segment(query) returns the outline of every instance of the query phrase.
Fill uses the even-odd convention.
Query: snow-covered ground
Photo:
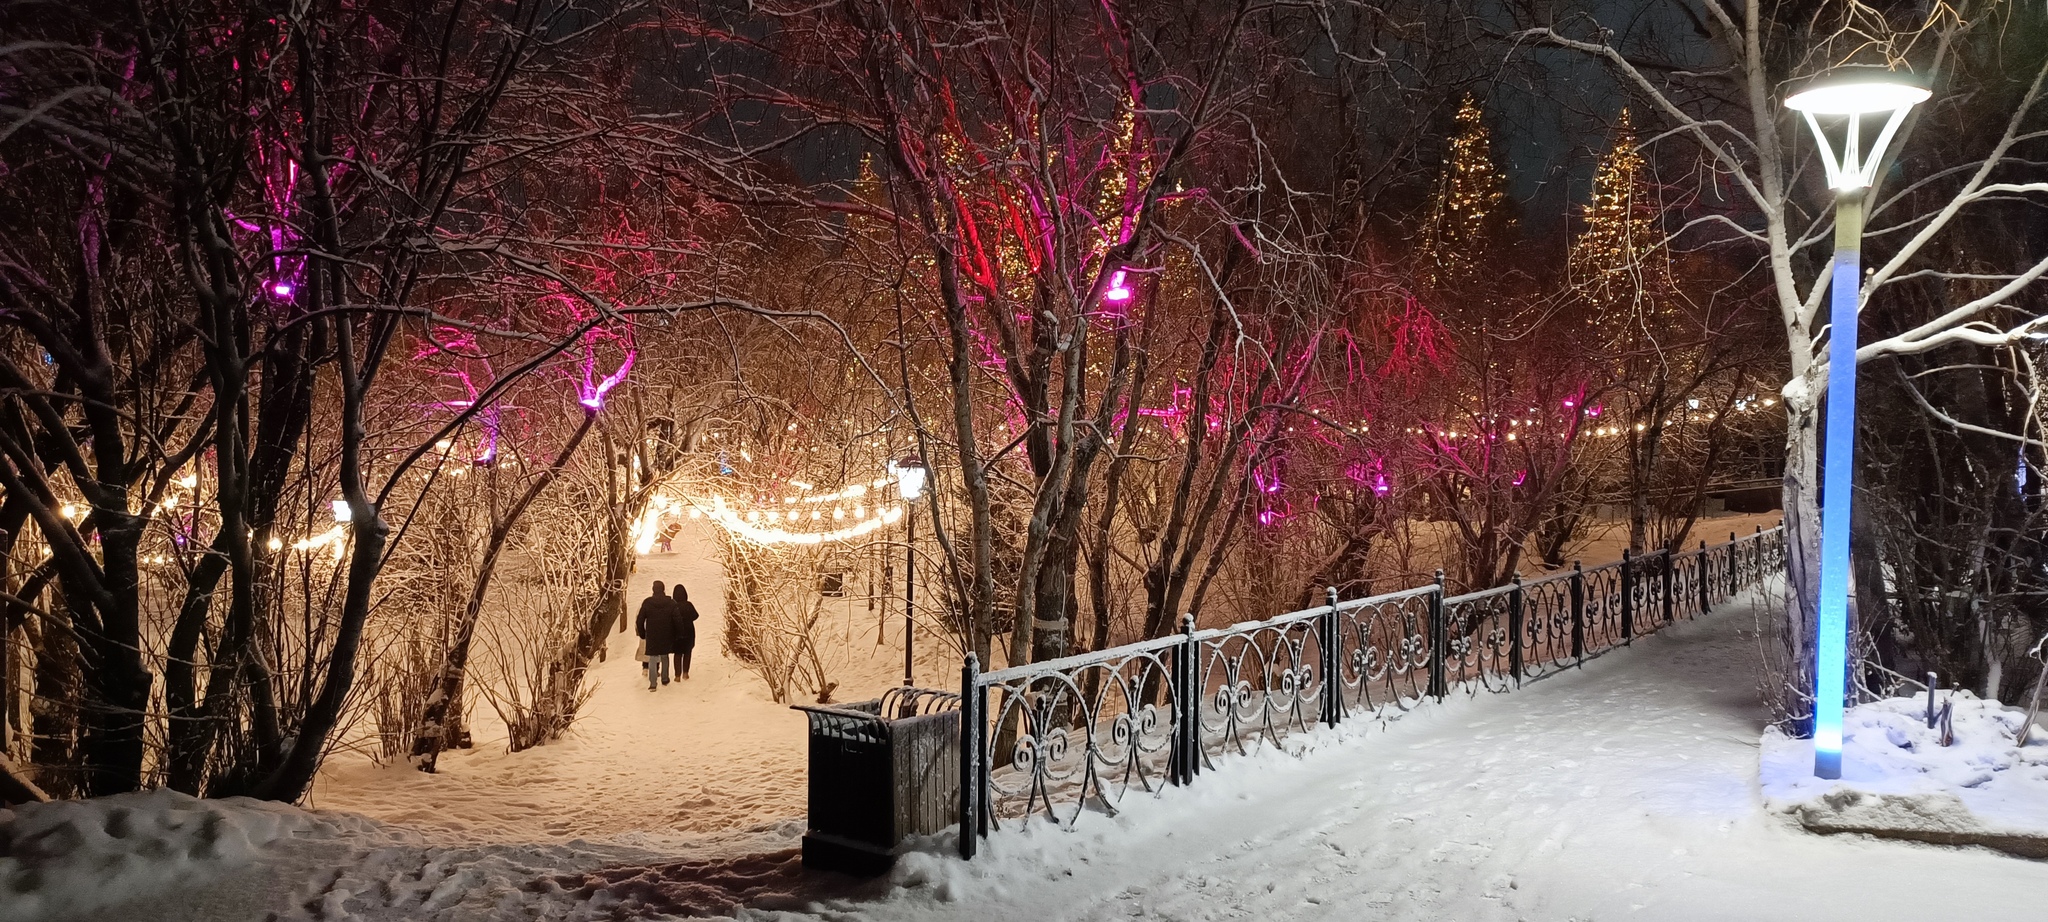
[[[2037,726],[2027,747],[2016,746],[2016,734],[2025,719],[2024,711],[1980,698],[1965,689],[1937,692],[1936,702],[1952,707],[1950,744],[1941,744],[1941,729],[1927,725],[1927,696],[1885,699],[1852,708],[1845,714],[1842,779],[1830,782],[1812,777],[1812,742],[1787,738],[1774,730],[1764,734],[1761,783],[1767,806],[1818,828],[1883,830],[1907,834],[2014,835],[2035,838],[2048,852],[2048,734]]]
[[[674,917],[746,900],[742,918],[800,920],[1076,919],[1857,919],[2039,919],[2048,908],[2048,865],[1989,852],[1807,833],[1765,807],[1758,788],[1757,640],[1752,613],[1734,605],[1709,619],[1676,626],[1588,665],[1513,693],[1427,707],[1385,728],[1353,723],[1336,733],[1303,734],[1304,752],[1228,760],[1190,789],[1126,799],[1120,816],[1085,815],[1075,832],[1046,827],[998,832],[974,863],[958,862],[945,835],[906,855],[892,878],[868,884],[800,874],[793,855],[801,823],[789,821],[718,834],[675,835],[661,818],[670,790],[603,791],[565,779],[533,793],[538,803],[602,797],[650,805],[643,830],[590,838],[458,845],[417,840],[399,829],[296,822],[246,864],[221,859],[205,885],[133,902],[103,917],[184,920],[613,919]]]

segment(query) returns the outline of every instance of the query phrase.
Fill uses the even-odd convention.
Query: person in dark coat
[[[666,595],[663,582],[655,581],[652,586],[652,595],[642,602],[636,618],[636,634],[644,640],[650,691],[657,690],[659,684],[668,684],[670,680],[668,664],[671,654],[676,650],[678,611],[675,601]],[[690,640],[694,643],[694,631]]]
[[[674,594],[670,601],[675,613],[675,638],[672,652],[674,659],[674,673],[684,680],[689,678],[691,658],[696,638],[695,623],[700,615],[688,598],[687,589],[679,584],[675,587]]]

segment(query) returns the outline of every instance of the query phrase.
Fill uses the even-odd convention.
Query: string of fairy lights
[[[764,545],[813,545],[852,541],[902,522],[909,511],[908,501],[886,489],[905,480],[906,474],[892,461],[882,476],[825,490],[801,479],[784,482],[795,492],[773,497],[761,497],[749,504],[715,493],[689,498],[673,492],[654,494],[632,531],[638,553],[649,553],[670,518],[706,519],[747,542]],[[323,551],[338,561],[346,554],[353,511],[343,499],[329,502],[333,522],[327,529],[295,539],[272,535],[259,540],[268,551],[304,553]],[[189,471],[173,481],[174,487],[158,502],[159,511],[170,512],[198,501],[199,477]],[[73,501],[62,506],[59,513],[71,523],[83,522],[89,509]],[[144,565],[164,566],[177,562],[171,554],[145,554],[138,559]]]
[[[855,540],[900,522],[909,511],[908,501],[887,495],[886,488],[905,477],[892,461],[885,475],[821,492],[814,484],[799,480],[786,481],[795,492],[777,497],[762,497],[747,507],[716,492],[706,497],[684,497],[673,494],[656,494],[633,529],[637,552],[648,553],[662,533],[667,519],[679,516],[694,520],[707,519],[742,540],[761,545],[814,545]]]
[[[632,531],[637,553],[650,553],[670,518],[707,519],[738,538],[759,545],[814,545],[852,541],[902,522],[909,511],[908,501],[888,495],[886,488],[902,479],[903,474],[892,461],[883,475],[825,491],[802,479],[784,481],[794,491],[780,496],[761,496],[749,505],[716,493],[691,498],[672,492],[654,494]],[[333,524],[327,529],[289,542],[274,535],[263,542],[273,553],[287,549],[301,553],[324,550],[337,560],[344,557],[352,514],[345,500],[330,502]],[[1450,441],[1497,438],[1503,434],[1411,427],[1406,431]],[[1752,395],[1734,400],[1730,412],[1749,413],[1776,405],[1775,398]],[[1688,410],[1665,420],[1670,425],[1685,420],[1712,420],[1716,414],[1696,399],[1689,401]],[[1535,433],[1542,422],[1535,417],[1509,420],[1505,440],[1517,441],[1523,432]],[[1616,437],[1628,431],[1621,425],[1599,425],[1584,431],[1594,437]],[[70,522],[82,521],[87,510],[75,503],[66,503],[59,513]],[[188,472],[173,482],[196,498],[198,477]],[[176,510],[185,500],[174,490],[159,500],[160,510]],[[159,566],[173,562],[168,555],[145,555],[140,562]],[[1585,408],[1582,413],[1598,417],[1599,408]],[[1646,426],[1638,422],[1633,429],[1641,432]],[[1353,431],[1368,431],[1362,422]]]

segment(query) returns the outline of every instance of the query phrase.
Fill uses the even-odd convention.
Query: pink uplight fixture
[[[295,286],[291,283],[287,281],[279,281],[272,284],[270,289],[273,294],[278,297],[291,297],[295,292]]]
[[[1112,275],[1110,287],[1103,296],[1104,300],[1113,303],[1120,303],[1128,301],[1132,296],[1132,290],[1126,285],[1126,270],[1118,270]]]

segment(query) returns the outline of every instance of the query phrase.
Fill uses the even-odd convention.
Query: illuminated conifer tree
[[[1584,210],[1585,226],[1574,240],[1569,253],[1570,282],[1589,309],[1590,318],[1611,345],[1626,349],[1648,331],[1663,326],[1674,315],[1676,291],[1658,222],[1660,208],[1656,194],[1644,171],[1644,163],[1628,111],[1623,109],[1610,146],[1595,172],[1590,199]]]
[[[1640,553],[1682,538],[1691,516],[1677,515],[1678,505],[1652,503],[1653,495],[1678,495],[1697,488],[1712,473],[1722,429],[1718,415],[1699,396],[1726,359],[1708,346],[1701,322],[1678,289],[1660,221],[1662,203],[1648,173],[1628,111],[1623,110],[1594,176],[1583,228],[1573,241],[1568,260],[1570,291],[1579,300],[1614,383],[1618,424],[1599,428],[1600,435],[1621,438],[1621,458],[1626,461],[1625,488],[1630,498],[1629,531],[1631,549]]]
[[[1438,292],[1466,292],[1485,277],[1488,258],[1497,252],[1513,222],[1505,206],[1506,195],[1502,178],[1492,156],[1490,134],[1478,104],[1469,94],[1462,102],[1456,116],[1457,129],[1446,155],[1446,164],[1432,194],[1422,234],[1423,280],[1427,287]]]

